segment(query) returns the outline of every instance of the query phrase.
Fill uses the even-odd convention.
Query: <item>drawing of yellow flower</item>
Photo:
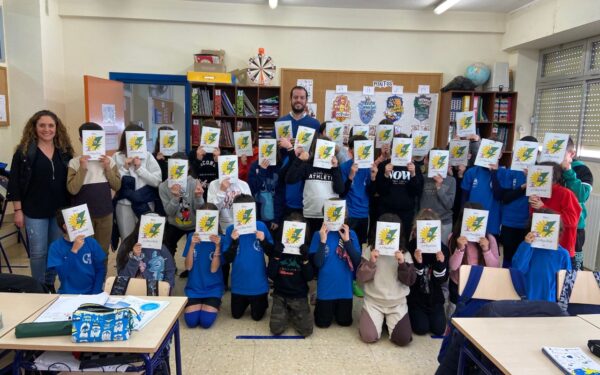
[[[330,159],[333,155],[333,150],[334,148],[330,146],[323,145],[319,147],[318,154],[318,155],[320,159],[325,160]]]
[[[551,139],[546,144],[546,148],[549,154],[555,154],[559,152],[562,148],[565,141],[563,140],[555,139]]]
[[[215,143],[216,143],[218,133],[216,132],[208,131],[203,133],[203,140],[205,145],[211,145]]]
[[[330,206],[327,211],[326,214],[329,223],[330,222],[335,222],[339,220],[341,218],[343,206]]]
[[[264,143],[263,145],[262,143],[261,149],[260,151],[263,158],[268,158],[272,155],[274,148],[274,144],[270,143]]]
[[[144,237],[147,238],[153,238],[157,237],[160,233],[160,229],[162,225],[163,224],[159,223],[147,222],[142,229]]]
[[[534,187],[541,187],[548,183],[549,172],[537,171],[535,171],[531,176],[531,182]]]
[[[398,235],[397,231],[398,230],[389,228],[385,228],[381,230],[379,234],[380,242],[381,245],[388,245],[395,241]]]
[[[370,145],[362,145],[358,148],[357,153],[357,155],[358,159],[363,160],[369,159],[368,158],[371,152],[372,146]]]
[[[535,228],[535,232],[540,236],[545,238],[549,237],[553,234],[556,227],[556,221],[541,220],[537,222]]]
[[[435,169],[441,169],[445,167],[447,157],[444,155],[435,155],[432,160],[432,164]]]
[[[248,223],[249,223],[252,218],[252,214],[254,210],[253,208],[250,208],[246,209],[238,210],[236,218],[239,224],[244,225]]]
[[[129,141],[129,146],[131,150],[140,150],[143,145],[144,136],[132,136]]]
[[[475,232],[481,229],[483,222],[484,218],[483,216],[471,215],[466,219],[465,223],[468,231],[473,232]]]
[[[420,236],[421,238],[424,243],[430,243],[434,241],[437,237],[436,233],[438,229],[438,227],[434,226],[425,226],[421,229]]]
[[[202,232],[207,232],[211,231],[214,227],[215,226],[216,216],[210,215],[203,215],[199,220],[199,227]]]
[[[521,162],[526,162],[532,159],[534,155],[534,153],[536,149],[532,147],[528,147],[525,146],[521,147],[517,150],[517,159]]]
[[[86,220],[85,211],[79,211],[81,212],[76,212],[70,215],[68,221],[69,225],[71,226],[72,230],[77,230],[82,228],[86,224]]]
[[[91,151],[95,151],[99,149],[102,144],[102,142],[103,136],[90,136],[86,141],[86,145],[87,149]]]
[[[289,228],[287,232],[285,233],[286,243],[294,245],[294,244],[298,244],[300,241],[302,232],[302,228],[295,228],[291,227],[293,228]]]
[[[407,156],[407,155],[410,150],[410,146],[412,146],[408,143],[404,143],[406,144],[398,143],[394,149],[394,154],[395,152],[396,157],[403,157]]]
[[[466,148],[468,146],[464,146],[456,145],[451,150],[451,154],[453,157],[454,158],[458,159],[462,158],[465,154]]]

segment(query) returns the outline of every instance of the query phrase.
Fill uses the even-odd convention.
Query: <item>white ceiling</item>
[[[431,10],[442,0],[279,0],[279,6],[296,6],[319,7],[342,8],[375,9]],[[507,13],[533,2],[537,0],[461,0],[458,4],[451,8],[451,10],[461,11],[486,12]],[[256,4],[267,4],[269,0],[211,0],[212,2],[227,3]]]

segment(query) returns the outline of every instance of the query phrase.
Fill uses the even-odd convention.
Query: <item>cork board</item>
[[[0,127],[6,127],[10,125],[9,106],[8,84],[7,79],[7,71],[6,67],[0,67],[0,107],[0,116]]]

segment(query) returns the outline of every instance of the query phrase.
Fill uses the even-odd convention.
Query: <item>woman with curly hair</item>
[[[22,137],[13,157],[11,166],[7,200],[13,202],[15,224],[20,228],[25,227],[29,238],[31,275],[38,281],[47,285],[50,290],[54,290],[55,272],[47,272],[47,257],[49,244],[63,235],[56,222],[55,215],[57,210],[68,205],[67,180],[68,161],[73,157],[73,149],[65,126],[55,113],[48,110],[40,110],[29,119],[24,128]]]

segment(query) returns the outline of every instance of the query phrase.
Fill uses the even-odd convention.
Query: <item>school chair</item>
[[[9,261],[5,248],[2,244],[2,240],[16,234],[18,243],[23,243],[25,249],[28,256],[30,255],[28,245],[26,238],[21,231],[17,226],[13,224],[15,229],[4,235],[0,236],[0,252],[5,263],[9,273],[12,273],[12,268]],[[0,227],[1,229],[6,216],[6,212],[8,205],[7,196],[7,192],[8,178],[4,176],[0,176],[0,203],[1,207],[0,218]],[[2,271],[2,260],[0,257],[0,274]]]
[[[557,300],[562,309],[571,315],[600,313],[600,273],[588,271],[573,271],[560,270],[557,274]]]
[[[490,267],[482,267],[482,273],[477,283],[476,288],[471,297],[472,299],[489,300],[493,301],[504,300],[521,300],[522,298],[516,290],[512,279],[510,269]],[[467,285],[471,271],[474,266],[468,265],[461,265],[459,272],[459,296],[462,296]]]
[[[147,296],[147,285],[145,279],[137,278],[130,278],[125,295],[142,296]],[[158,296],[170,296],[170,284],[165,281],[159,281],[158,286]],[[104,287],[104,291],[109,294],[111,291],[116,278],[112,276],[106,279]]]

